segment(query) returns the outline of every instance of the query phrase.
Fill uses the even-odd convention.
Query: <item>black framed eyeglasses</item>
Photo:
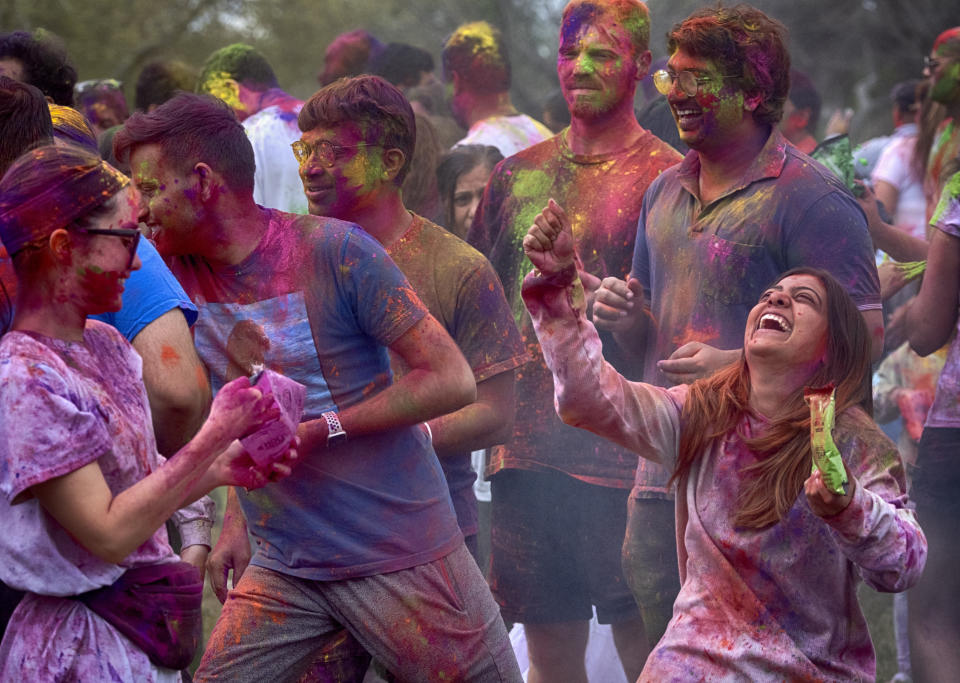
[[[333,143],[328,140],[320,140],[312,145],[302,140],[296,140],[291,145],[294,155],[301,166],[309,160],[312,154],[316,154],[317,158],[321,165],[327,168],[333,167],[338,157],[342,156],[344,150],[378,147],[378,145],[373,145],[363,142],[356,145],[341,145]]]
[[[940,60],[936,58],[931,57],[928,55],[923,56],[923,67],[928,70],[933,71],[940,65]]]
[[[128,270],[132,268],[141,236],[141,232],[137,229],[116,229],[78,228],[78,231],[87,234],[112,236],[123,239],[129,251],[129,258],[125,269]]]
[[[664,69],[661,69],[653,73],[652,78],[657,91],[664,95],[669,94],[675,82],[679,84],[681,91],[689,97],[696,97],[702,85],[717,79],[725,80],[733,76],[699,76],[694,72],[686,70],[674,74]]]

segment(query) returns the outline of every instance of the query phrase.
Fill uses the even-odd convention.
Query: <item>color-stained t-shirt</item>
[[[97,462],[113,495],[117,495],[160,467],[163,459],[157,453],[139,356],[117,330],[97,321],[88,321],[82,342],[70,342],[33,333],[9,332],[0,343],[0,525],[5,530],[0,539],[0,579],[9,586],[29,593],[11,618],[0,652],[0,680],[109,680],[100,676],[109,666],[118,671],[129,670],[136,680],[153,680],[153,668],[146,656],[106,622],[92,614],[82,603],[67,597],[112,584],[127,568],[177,561],[163,526],[119,564],[107,563],[79,544],[34,498],[29,488]]]
[[[478,384],[504,372],[511,372],[525,363],[529,358],[505,299],[500,282],[488,261],[476,250],[441,227],[415,214],[411,226],[387,251],[433,316],[443,325],[465,357]],[[440,461],[448,484],[460,527],[465,535],[476,534],[478,526],[477,506],[472,486],[476,476],[471,466],[471,453],[465,452],[444,456]],[[401,376],[407,370],[399,356],[391,353],[391,362],[397,375]]]
[[[666,387],[670,383],[655,365],[686,343],[696,341],[722,349],[742,348],[746,318],[766,287],[788,269],[800,266],[818,267],[831,273],[847,290],[860,310],[881,309],[879,279],[865,217],[857,202],[832,173],[788,144],[776,129],[740,181],[705,207],[700,203],[698,190],[699,158],[695,151],[688,154],[683,163],[663,174],[648,190],[640,217],[632,273],[643,286],[658,330],[647,345],[642,380]]]
[[[219,267],[194,257],[175,257],[169,265],[201,312],[194,329],[196,347],[210,374],[214,389],[261,364],[307,386],[303,421],[319,419],[324,411],[341,411],[386,388],[393,381],[386,348],[428,313],[406,280],[377,242],[355,225],[331,219],[264,210],[270,224],[258,247],[240,264]],[[347,439],[345,443],[301,454],[301,460],[292,476],[253,492],[238,491],[249,530],[257,543],[253,564],[305,579],[336,580],[396,571],[438,559],[462,542],[443,473],[423,427],[413,426]]]
[[[898,198],[896,207],[887,207],[894,215],[896,227],[917,238],[926,240],[926,203],[921,180],[914,171],[911,161],[917,136],[917,125],[908,123],[897,128],[889,142],[883,149],[871,175],[872,182],[884,181],[898,190]]]
[[[467,240],[490,259],[504,286],[506,296],[532,359],[517,375],[517,415],[513,440],[492,450],[488,477],[504,468],[547,471],[558,470],[589,483],[618,488],[630,488],[639,472],[636,455],[565,425],[557,418],[553,405],[552,378],[542,356],[519,292],[523,278],[532,267],[522,250],[522,241],[535,217],[552,197],[561,204],[572,220],[577,249],[585,270],[600,278],[608,276],[625,277],[628,272],[643,194],[657,176],[682,158],[675,150],[645,130],[634,145],[612,154],[591,156],[573,154],[565,143],[565,132],[501,162],[493,172]],[[668,474],[645,460],[639,464],[640,470],[653,470],[652,495],[667,497],[665,485]],[[640,369],[631,365],[610,337],[603,350],[617,367],[628,374]]]
[[[676,501],[677,545],[681,586],[667,630],[648,658],[640,681],[710,680],[871,681],[875,675],[875,656],[867,625],[857,601],[857,587],[861,579],[879,591],[896,592],[908,589],[921,575],[926,559],[926,541],[909,503],[903,465],[895,446],[862,410],[854,407],[840,414],[832,434],[845,463],[857,482],[849,507],[828,519],[816,516],[802,491],[781,522],[759,529],[742,529],[734,521],[745,470],[759,459],[742,438],[757,434],[767,424],[761,416],[745,415],[733,430],[710,444],[678,486]],[[572,268],[548,278],[529,276],[523,294],[554,375],[558,410],[566,420],[674,468],[683,426],[681,415],[688,388],[685,384],[667,389],[626,379],[604,360],[596,330],[586,317],[582,287]]]
[[[299,173],[299,166],[290,145],[301,137],[297,119],[304,102],[290,96],[279,89],[272,89],[265,92],[261,98],[261,109],[244,120],[242,124],[253,147],[256,167],[254,182],[254,200],[262,206],[298,214],[308,214],[308,207]]]
[[[960,428],[960,340],[960,336],[954,336],[947,354],[946,362],[938,380],[935,398],[924,427],[945,428]],[[960,239],[960,173],[956,173],[947,181],[930,225],[954,239]],[[960,306],[960,301],[944,301],[943,306]],[[958,321],[958,330],[960,330],[960,321]]]
[[[466,136],[455,144],[453,148],[465,145],[483,145],[496,147],[504,157],[510,156],[526,148],[550,138],[553,134],[545,125],[526,115],[519,114],[512,116],[494,116],[478,121],[471,126]]]

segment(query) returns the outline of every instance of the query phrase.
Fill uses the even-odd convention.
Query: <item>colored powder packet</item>
[[[856,176],[852,147],[848,136],[844,134],[831,137],[818,144],[810,156],[819,162],[832,172],[858,197],[863,195],[863,188],[855,182]]]
[[[260,390],[264,396],[271,395],[281,411],[280,417],[263,425],[255,432],[241,439],[241,443],[257,465],[266,466],[282,457],[288,450],[295,435],[303,413],[307,387],[269,369],[260,369],[250,378],[251,384]]]
[[[897,261],[896,266],[906,280],[912,280],[922,275],[925,270],[927,262],[924,260],[922,261],[898,262]]]
[[[820,470],[825,484],[830,491],[838,495],[845,495],[845,486],[848,482],[841,455],[832,438],[832,431],[835,420],[835,387],[831,384],[821,388],[812,388],[808,387],[804,389],[804,399],[811,411],[811,445],[813,456],[813,466],[811,472]]]

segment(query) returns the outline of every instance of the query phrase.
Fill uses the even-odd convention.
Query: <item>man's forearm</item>
[[[515,413],[514,371],[508,371],[483,380],[477,386],[477,400],[454,412],[435,418],[429,422],[434,448],[439,458],[485,448],[503,443],[512,436]]]

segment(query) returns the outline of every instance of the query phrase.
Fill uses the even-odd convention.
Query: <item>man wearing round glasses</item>
[[[789,56],[785,46],[786,28],[752,7],[704,8],[674,27],[668,37],[669,60],[666,68],[653,76],[658,89],[666,95],[682,140],[692,149],[681,164],[670,169],[652,184],[644,199],[629,282],[609,278],[602,283],[593,311],[598,328],[612,331],[623,347],[644,355],[643,381],[667,385],[695,380],[737,359],[742,349],[742,328],[751,304],[768,281],[789,268],[801,265],[824,267],[848,288],[874,335],[874,352],[880,352],[883,331],[877,274],[864,216],[854,199],[832,174],[788,144],[777,128],[789,88]]]
[[[789,268],[804,265],[827,269],[848,289],[874,335],[874,353],[881,351],[883,327],[878,278],[864,215],[848,190],[831,173],[789,144],[777,128],[789,87],[789,62],[783,26],[752,7],[741,5],[734,9],[705,7],[674,27],[668,36],[669,62],[654,78],[658,88],[665,93],[681,138],[692,149],[680,164],[664,172],[646,192],[638,226],[631,274],[626,282],[613,277],[604,279],[596,295],[592,313],[596,327],[611,332],[622,349],[642,356],[642,381],[662,386],[689,383],[739,359],[748,312],[767,284]],[[630,550],[648,535],[646,518],[631,506],[624,544],[624,569],[628,576],[639,573]]]

